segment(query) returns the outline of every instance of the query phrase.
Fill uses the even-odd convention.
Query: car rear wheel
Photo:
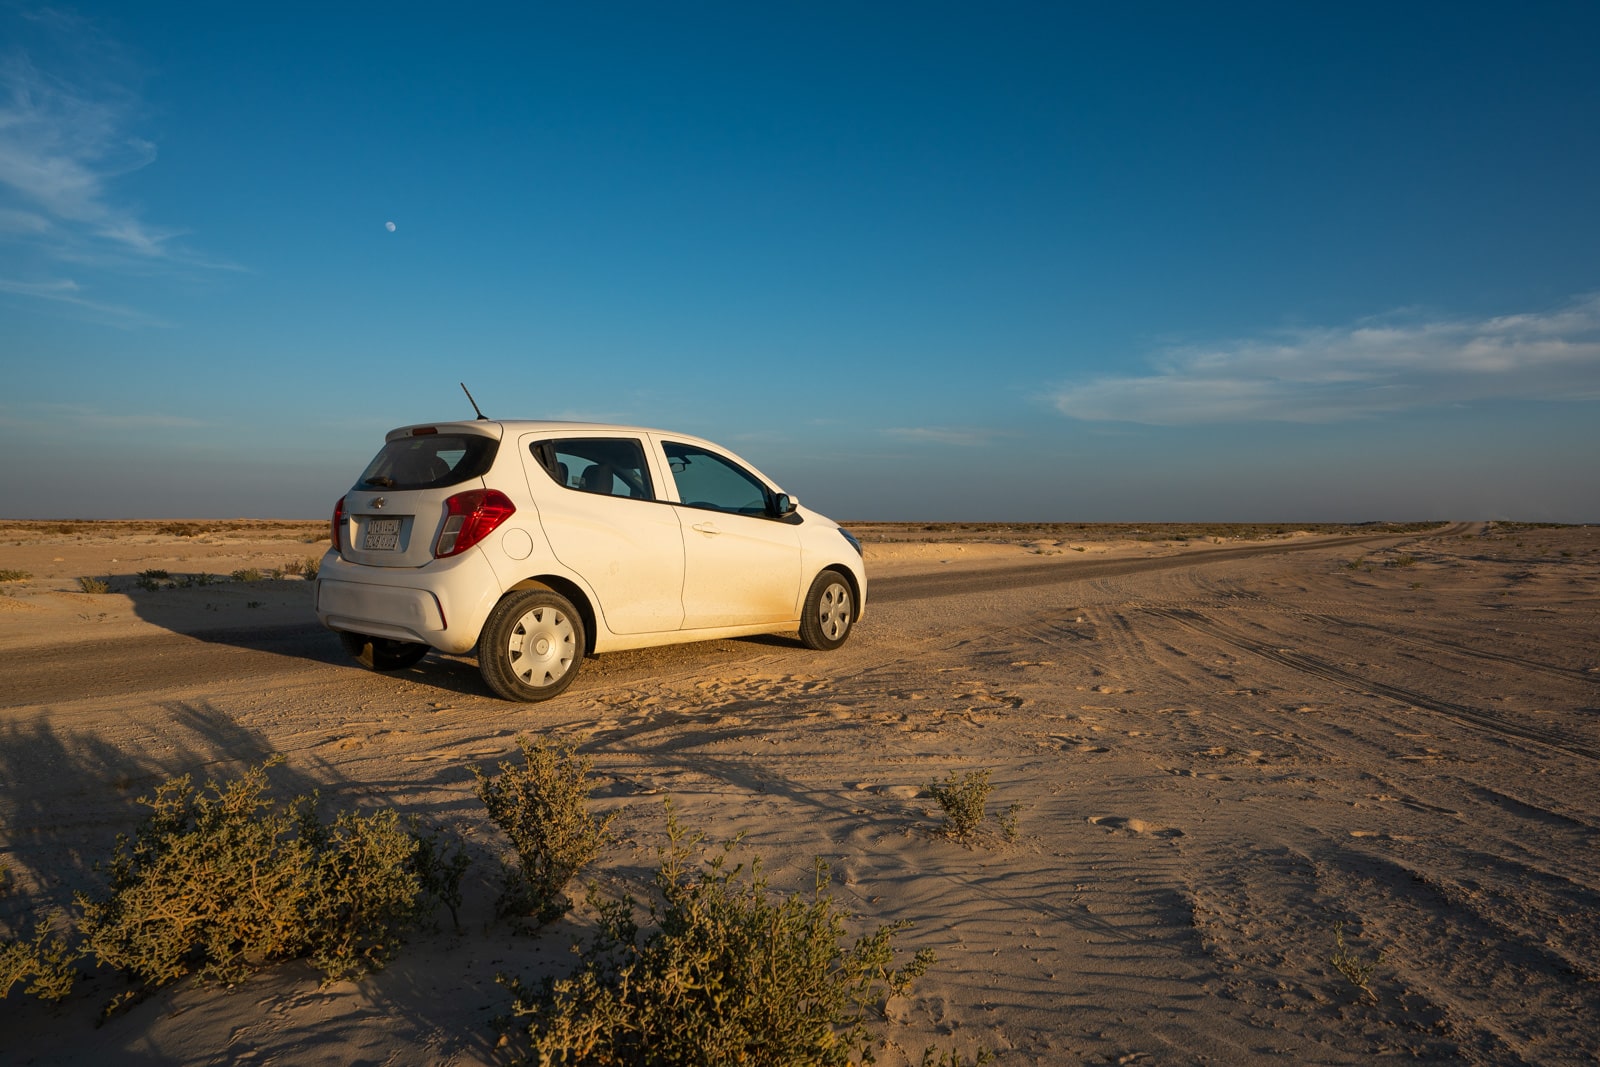
[[[585,644],[583,621],[568,599],[552,590],[540,588],[511,592],[498,603],[490,615],[479,638],[479,666],[485,681],[496,694],[511,701],[534,702],[549,699],[565,690],[579,671]]]
[[[819,650],[832,650],[843,644],[851,631],[854,619],[853,595],[848,580],[836,570],[825,570],[814,580],[805,600],[799,634],[801,641],[809,648]]]
[[[379,671],[394,671],[409,667],[420,661],[429,651],[429,645],[348,632],[340,631],[339,638],[345,651],[367,668]]]

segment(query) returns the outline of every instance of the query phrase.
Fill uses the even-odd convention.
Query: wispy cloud
[[[1052,399],[1060,411],[1073,418],[1167,425],[1252,421],[1337,422],[1409,410],[1460,405],[1501,399],[1546,400],[1600,399],[1600,294],[1589,294],[1558,310],[1487,318],[1426,318],[1402,312],[1345,327],[1293,330],[1206,346],[1177,347],[1161,353],[1148,374],[1102,378],[1060,387]]]
[[[215,424],[208,420],[162,412],[108,411],[90,406],[59,404],[28,404],[7,409],[0,406],[0,428],[58,432],[69,427],[73,432],[93,433],[98,431],[195,430],[211,428]]]
[[[164,321],[133,308],[96,301],[85,296],[76,282],[69,279],[29,282],[0,278],[0,293],[7,293],[64,304],[89,312],[95,317],[111,325],[125,327],[155,327],[169,325]]]
[[[0,248],[12,247],[15,261],[30,261],[34,266],[71,264],[74,270],[148,271],[154,266],[170,268],[211,268],[228,266],[204,260],[182,244],[183,230],[152,222],[118,190],[118,179],[152,164],[158,155],[154,144],[136,132],[144,108],[136,90],[137,76],[120,49],[87,20],[52,8],[22,9],[10,6],[0,14],[0,37],[12,38],[8,47],[0,48]],[[23,284],[39,288],[31,294],[54,300],[49,284],[34,279],[11,286],[9,292],[30,296]]]
[[[885,435],[899,440],[917,443],[931,443],[961,446],[979,446],[988,444],[995,435],[992,431],[980,429],[949,428],[939,427],[902,427],[900,428],[887,428],[881,431]]]

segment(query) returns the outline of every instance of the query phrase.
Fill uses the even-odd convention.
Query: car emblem
[[[382,509],[385,505],[386,501],[384,497],[378,496],[369,500],[369,506],[375,509]]]

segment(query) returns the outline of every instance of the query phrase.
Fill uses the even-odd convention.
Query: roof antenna
[[[477,415],[477,420],[487,420],[487,418],[478,406],[472,395],[463,382],[458,383],[463,390]]]

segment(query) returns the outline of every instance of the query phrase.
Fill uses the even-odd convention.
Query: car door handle
[[[721,531],[716,527],[714,523],[709,522],[705,523],[695,524],[692,528],[697,531],[707,535],[714,536],[719,535]]]

